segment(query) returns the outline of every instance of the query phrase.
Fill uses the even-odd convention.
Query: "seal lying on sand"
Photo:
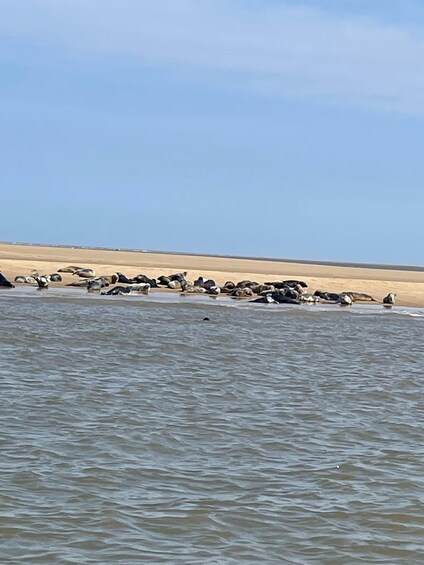
[[[14,280],[14,282],[18,283],[29,284],[36,284],[36,281],[34,276],[26,275],[17,275]]]
[[[118,272],[115,274],[119,277],[118,278],[116,282],[120,283],[129,284],[132,282],[127,276],[120,272]]]
[[[342,294],[347,295],[351,297],[351,298],[354,302],[361,301],[372,301],[376,302],[376,300],[370,295],[369,294],[352,291],[347,291]]]
[[[351,306],[353,302],[353,301],[350,295],[346,293],[341,293],[339,299],[338,304],[339,302],[340,306]]]
[[[69,273],[74,274],[76,271],[84,269],[82,268],[84,267],[74,266],[68,266],[66,267],[65,267],[58,269],[58,272]]]
[[[338,293],[329,292],[318,290],[314,291],[314,296],[316,296],[327,302],[338,302],[340,298],[340,294]]]
[[[266,294],[256,299],[250,301],[251,303],[255,303],[274,304],[278,304],[278,302],[272,298],[271,294]]]
[[[182,282],[184,283],[181,283],[182,294],[189,293],[193,294],[195,293],[202,294],[200,293],[205,293],[207,292],[205,288],[202,287],[204,286],[193,285],[195,284],[192,285],[186,282]]]
[[[38,285],[38,290],[41,290],[48,289],[49,283],[48,278],[45,276],[37,276],[35,277],[34,278]]]
[[[106,277],[93,277],[95,278],[81,280],[73,281],[73,282],[66,285],[67,286],[77,287],[88,288],[91,284],[93,282],[100,282],[102,288],[103,287],[107,287],[109,286],[109,282]]]
[[[280,304],[295,304],[299,305],[300,304],[300,300],[296,297],[290,293],[287,293],[287,291],[280,291],[276,290],[270,294],[271,298]]]
[[[156,279],[152,279],[147,276],[148,275],[143,274],[139,274],[132,278],[131,282],[134,283],[149,283],[151,288],[157,288],[157,284]]]
[[[383,299],[383,305],[388,308],[390,308],[395,304],[396,294],[394,293],[390,293],[385,297]]]
[[[88,292],[94,292],[101,291],[102,288],[110,286],[108,280],[102,277],[95,277],[97,278],[87,280],[86,285]]]
[[[253,290],[248,287],[244,287],[246,288],[236,288],[229,293],[230,297],[233,298],[250,298],[254,296]]]
[[[95,277],[96,274],[94,269],[90,268],[82,268],[84,269],[79,269],[73,273],[73,274],[78,276],[82,278],[90,278]]]
[[[272,285],[277,289],[285,288],[286,287],[295,288],[299,287],[303,288],[307,288],[308,286],[306,282],[299,280],[293,280],[289,279],[291,280],[275,281],[265,282],[264,284],[268,285]]]
[[[15,288],[15,284],[14,286],[10,281],[8,281],[4,275],[0,272],[0,287],[7,288]]]
[[[142,283],[138,284],[131,284],[127,286],[117,286],[107,291],[101,293],[101,295],[111,295],[134,294],[148,294],[149,288],[150,290],[150,285],[146,283]]]
[[[62,280],[62,278],[60,274],[58,273],[53,273],[49,275],[47,275],[49,282],[61,282]]]

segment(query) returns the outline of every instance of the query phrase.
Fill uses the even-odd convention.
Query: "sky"
[[[424,231],[424,2],[417,0],[138,0],[0,0],[0,212],[0,240],[304,259],[423,265]]]

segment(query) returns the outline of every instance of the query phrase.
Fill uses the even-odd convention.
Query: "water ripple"
[[[423,405],[421,401],[424,348],[421,333],[421,311],[402,310],[398,314],[369,307],[347,310],[336,308],[276,308],[208,300],[126,299],[110,300],[62,291],[42,295],[28,290],[1,296],[0,377],[2,394],[0,398],[0,554],[4,563],[153,563],[192,564],[307,563],[424,563]]]

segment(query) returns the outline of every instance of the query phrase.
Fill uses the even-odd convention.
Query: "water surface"
[[[83,290],[53,289],[43,293],[26,287],[0,293],[0,430],[0,563],[78,564],[93,563],[210,564],[291,563],[295,564],[424,563],[423,341],[424,311],[375,307],[252,305],[221,299],[153,295],[149,297],[89,297]]]

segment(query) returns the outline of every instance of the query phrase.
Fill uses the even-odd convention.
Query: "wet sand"
[[[35,245],[0,243],[0,269],[10,281],[17,275],[29,275],[34,268],[41,274],[50,274],[67,265],[75,265],[94,268],[97,275],[111,275],[119,270],[129,277],[142,273],[153,278],[165,274],[183,271],[188,271],[187,280],[193,280],[200,276],[212,278],[221,286],[228,280],[239,281],[245,279],[255,280],[260,283],[267,281],[295,278],[305,280],[311,291],[319,289],[336,292],[349,291],[356,291],[369,293],[379,301],[389,292],[397,292],[397,304],[407,306],[424,307],[424,271],[414,267],[363,265],[358,266],[335,264],[262,259],[256,258],[241,258],[136,251],[112,250],[93,248],[62,247]],[[77,279],[73,275],[64,274],[62,286]]]

